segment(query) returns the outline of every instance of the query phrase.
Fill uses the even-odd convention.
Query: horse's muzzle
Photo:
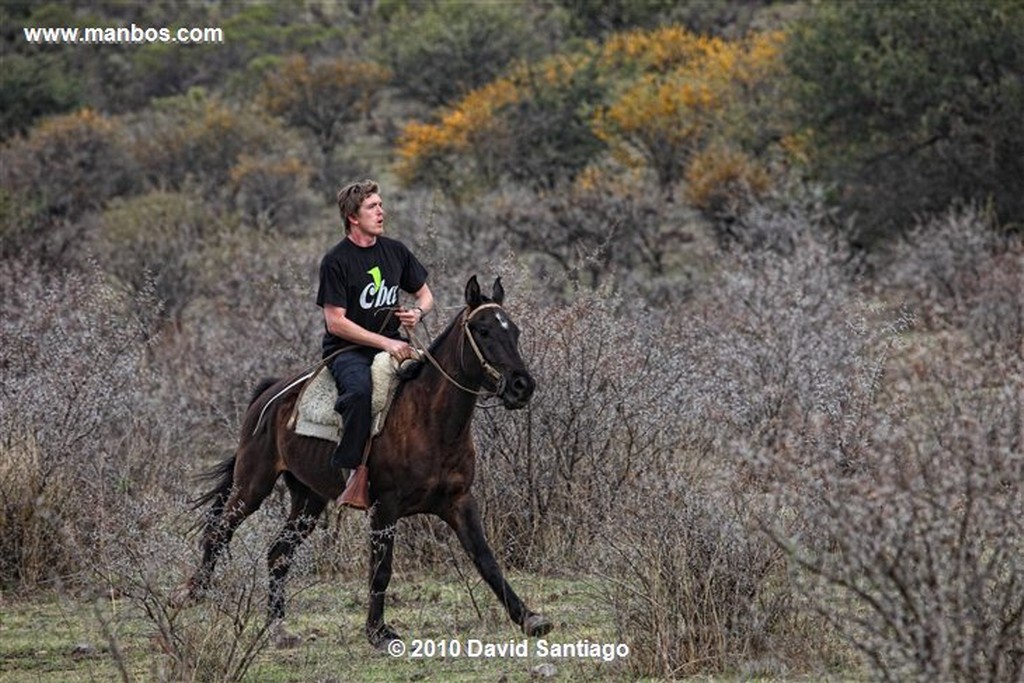
[[[509,409],[520,409],[526,406],[533,394],[536,387],[536,384],[532,377],[525,371],[513,371],[506,379],[501,397],[506,408]]]

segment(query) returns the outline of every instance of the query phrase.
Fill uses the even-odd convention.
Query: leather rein
[[[464,335],[464,339],[468,339],[470,346],[480,363],[485,374],[495,385],[494,390],[484,391],[476,390],[466,387],[450,375],[414,334],[412,330],[408,330],[411,339],[421,348],[417,349],[418,353],[426,358],[441,374],[446,380],[463,391],[476,396],[498,396],[504,388],[504,376],[486,360],[469,328],[469,322],[476,314],[483,310],[493,308],[502,308],[498,303],[485,303],[463,314],[462,318],[459,324]]]
[[[463,391],[476,396],[498,396],[504,388],[504,377],[484,357],[468,326],[469,321],[480,311],[491,308],[502,308],[498,303],[485,303],[464,314],[459,324],[485,373],[495,385],[495,389],[491,391],[479,391],[464,386],[443,369],[427,348],[417,337],[411,329],[406,328],[411,341],[416,342],[418,354],[426,358],[441,374],[445,379]],[[267,401],[260,413],[253,431],[254,435],[260,430],[266,412],[275,401],[296,386],[308,380],[325,364],[338,354],[356,347],[355,345],[349,345],[314,363],[302,372],[299,377],[290,383]]]

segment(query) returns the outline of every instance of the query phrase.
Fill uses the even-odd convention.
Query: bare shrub
[[[1024,463],[1020,456],[1021,357],[1015,344],[977,344],[970,329],[949,328],[951,321],[972,319],[966,314],[947,317],[940,334],[912,330],[913,317],[864,304],[837,269],[843,261],[800,239],[794,249],[746,251],[709,300],[719,302],[703,331],[705,364],[697,363],[698,397],[718,397],[705,403],[713,420],[709,436],[733,453],[746,482],[766,492],[773,504],[760,520],[791,560],[800,592],[829,624],[861,652],[873,676],[887,680],[1014,681],[1022,674],[1024,596],[1021,557]],[[945,280],[967,298],[981,295],[975,285],[953,276]],[[978,249],[978,266],[988,262],[985,249]]]
[[[1000,239],[990,217],[975,205],[952,207],[942,215],[921,221],[894,245],[885,264],[887,279],[914,297],[921,307],[924,321],[931,326],[950,323],[962,315],[973,293],[977,291],[984,268]]]
[[[518,189],[507,189],[487,203],[489,215],[486,220],[503,228],[505,237],[513,249],[522,254],[537,253],[558,266],[551,275],[560,279],[570,276],[591,288],[610,283],[634,285],[665,277],[678,265],[680,245],[693,241],[694,235],[684,225],[695,217],[681,207],[667,207],[658,201],[657,194],[639,184],[632,185],[596,175],[561,191],[531,196]]]
[[[893,284],[920,309],[923,321],[929,328],[964,329],[990,358],[998,352],[993,346],[1024,355],[1024,298],[1020,294],[1024,289],[1024,242],[1019,234],[1001,233],[990,214],[974,205],[952,207],[943,214],[920,223],[903,237],[883,264],[885,281]]]
[[[1024,359],[1024,298],[1021,294],[1024,290],[1024,241],[1020,237],[1008,236],[984,266],[979,276],[978,288],[972,297],[965,314],[964,326],[973,343],[987,361],[1006,355],[1017,354],[1019,358]],[[982,367],[995,368],[997,364],[986,362]]]
[[[315,247],[296,242],[293,252],[282,251],[280,239],[250,228],[236,227],[211,237],[194,257],[196,297],[181,313],[176,329],[170,330],[151,348],[150,361],[155,381],[151,389],[155,403],[174,407],[174,419],[184,425],[190,435],[186,446],[196,469],[204,468],[233,452],[237,444],[237,430],[252,390],[261,379],[297,371],[319,358],[319,344],[323,322],[315,306]]]
[[[256,514],[250,527],[240,531],[236,551],[217,573],[215,583],[198,605],[176,606],[173,591],[193,555],[182,548],[182,528],[190,522],[181,515],[188,508],[185,501],[164,496],[158,500],[124,501],[121,515],[97,534],[94,540],[104,551],[104,563],[96,568],[94,580],[100,594],[111,595],[127,606],[106,617],[114,646],[119,632],[145,632],[154,651],[150,674],[156,681],[222,682],[243,680],[261,653],[270,645],[273,632],[266,621],[267,575],[264,544],[253,535],[272,537],[267,523],[276,524],[274,514]],[[309,574],[301,569],[305,555],[300,555],[296,582]]]
[[[80,543],[104,512],[96,500],[107,488],[105,462],[113,457],[108,445],[117,442],[134,411],[129,389],[138,374],[148,332],[147,322],[131,314],[121,293],[106,284],[96,268],[86,273],[64,272],[59,278],[12,260],[0,262],[0,284],[5,293],[0,317],[4,342],[0,347],[0,380],[3,408],[0,415],[4,467],[0,482],[4,513],[0,520],[0,580],[33,588],[46,578],[76,576],[83,558],[76,553],[90,546]],[[95,514],[79,514],[83,510],[93,510]]]
[[[707,493],[690,483],[675,490],[663,480],[650,478],[643,496],[622,496],[630,503],[621,505],[617,523],[607,525],[606,534],[596,546],[595,568],[607,579],[602,595],[619,633],[628,638],[631,647],[630,666],[637,675],[673,678],[712,672],[722,673],[757,666],[761,673],[779,673],[785,666],[777,656],[782,653],[778,633],[792,616],[791,596],[785,582],[783,557],[776,547],[754,529],[755,510],[748,506],[740,507],[727,491]]]
[[[795,410],[818,373],[842,370],[852,342],[823,354],[830,341],[851,336],[842,320],[848,300],[825,301],[846,291],[829,246],[795,235],[792,254],[745,253],[729,258],[731,268],[715,290],[665,315],[637,305],[637,300],[610,289],[576,289],[570,303],[541,304],[549,280],[521,293],[522,279],[506,287],[521,294],[508,303],[523,330],[524,354],[539,384],[530,406],[517,413],[482,411],[477,423],[479,451],[477,491],[484,507],[488,533],[507,562],[519,566],[541,566],[597,573],[603,586],[602,602],[633,651],[631,664],[638,675],[670,677],[742,670],[774,674],[786,668],[781,653],[807,659],[791,634],[821,620],[800,615],[781,551],[757,528],[767,507],[758,487],[749,487],[742,459],[733,450],[737,435],[750,433],[755,441],[783,440],[783,418]],[[809,649],[833,659],[823,633]],[[792,336],[815,334],[811,349],[802,349]]]
[[[640,183],[615,182],[609,177],[596,175],[550,192],[539,193],[508,184],[471,204],[453,203],[437,193],[411,191],[402,208],[394,208],[394,215],[426,225],[425,234],[418,237],[421,254],[433,260],[435,272],[456,272],[463,282],[453,284],[460,292],[468,267],[483,269],[487,262],[512,253],[519,267],[531,273],[529,279],[543,281],[548,285],[543,298],[546,303],[569,300],[577,294],[574,287],[628,289],[661,309],[667,300],[683,297],[692,291],[694,278],[703,267],[711,243],[698,241],[697,213],[680,204],[664,205]]]
[[[639,314],[625,325],[619,309],[624,304],[609,290],[580,290],[570,305],[547,307],[530,298],[543,296],[543,290],[517,295],[508,307],[524,331],[523,351],[539,388],[527,408],[516,413],[482,411],[475,423],[482,453],[486,454],[477,486],[494,539],[511,563],[524,566],[554,556],[570,561],[581,556],[612,513],[619,490],[641,471],[664,471],[680,444],[675,400],[683,371],[672,359],[670,346],[661,335],[662,325],[654,314]]]
[[[776,532],[776,537],[804,573],[806,590],[816,601],[817,608],[866,655],[870,669],[882,680],[1017,681],[1024,670],[1024,573],[1022,542],[1024,538],[1024,462],[1020,449],[1020,365],[1003,367],[1014,371],[1003,386],[982,386],[966,371],[940,357],[922,384],[899,396],[899,402],[891,407],[879,400],[867,401],[864,413],[844,413],[841,421],[866,423],[859,470],[841,475],[824,466],[828,450],[840,449],[844,438],[836,421],[803,442],[792,458],[776,453],[768,456],[780,476],[773,482],[781,506],[800,510],[813,533],[799,538]],[[879,413],[898,412],[889,419]]]
[[[732,442],[759,443],[782,449],[814,415],[821,401],[842,400],[845,384],[862,362],[861,350],[874,342],[875,332],[870,323],[885,312],[873,309],[857,292],[848,269],[846,249],[826,234],[817,234],[813,219],[800,212],[763,214],[756,239],[745,248],[723,256],[716,280],[696,295],[691,307],[692,317],[681,318],[677,333],[683,340],[682,349],[692,364],[685,401],[697,417],[688,427],[712,443],[734,465],[743,465]],[[846,452],[843,466],[853,466],[854,452]]]
[[[605,287],[590,290],[546,278],[524,292],[525,276],[506,286],[518,295],[508,303],[523,330],[524,354],[539,383],[530,406],[516,414],[483,411],[477,422],[480,454],[477,486],[490,536],[507,561],[518,566],[553,566],[598,572],[611,588],[602,595],[618,627],[636,649],[636,672],[643,675],[672,676],[741,670],[775,673],[786,666],[776,654],[802,655],[791,634],[803,628],[819,638],[807,649],[831,659],[826,631],[807,627],[821,619],[801,615],[778,548],[756,528],[767,506],[738,445],[750,442],[782,445],[792,438],[791,419],[812,413],[818,396],[840,385],[832,380],[855,367],[866,335],[851,333],[850,315],[863,315],[844,267],[844,252],[835,244],[815,236],[809,217],[795,213],[771,216],[772,224],[759,226],[765,239],[719,259],[723,274],[707,290],[662,312],[646,308],[635,295]],[[571,291],[567,302],[548,302],[550,290]]]

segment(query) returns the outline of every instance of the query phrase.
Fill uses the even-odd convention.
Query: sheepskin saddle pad
[[[342,434],[342,417],[333,409],[338,395],[336,383],[325,363],[314,372],[304,385],[288,425],[297,434],[339,442]],[[386,352],[380,352],[375,357],[371,367],[372,390],[372,435],[377,435],[382,430],[388,410],[398,385],[397,362]]]

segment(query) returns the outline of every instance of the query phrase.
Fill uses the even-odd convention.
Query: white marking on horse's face
[[[503,329],[508,330],[509,328],[509,322],[505,316],[499,311],[495,313],[497,319],[499,323]]]

